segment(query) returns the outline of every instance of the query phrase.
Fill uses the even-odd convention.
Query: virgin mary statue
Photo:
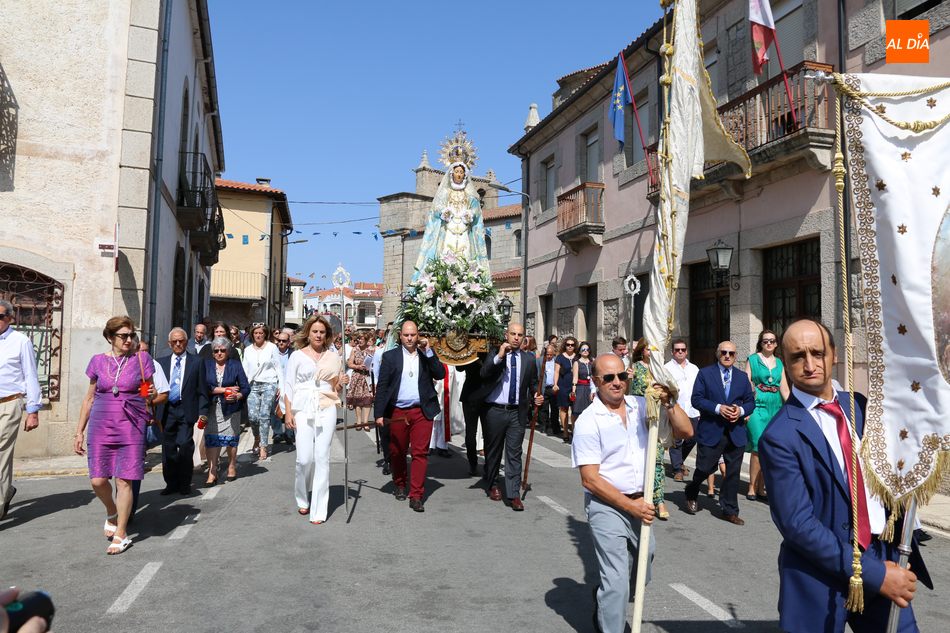
[[[440,159],[447,168],[435,195],[431,212],[427,221],[420,252],[416,262],[411,283],[415,282],[423,273],[431,260],[438,259],[445,261],[457,260],[467,262],[473,267],[482,266],[488,271],[488,260],[480,200],[471,178],[471,171],[476,161],[475,148],[464,131],[460,131],[443,143]]]

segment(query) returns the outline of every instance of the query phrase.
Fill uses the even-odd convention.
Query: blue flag
[[[614,84],[611,98],[610,111],[610,118],[613,126],[614,136],[619,143],[621,148],[623,148],[625,127],[624,123],[625,107],[633,102],[628,78],[626,74],[625,65],[621,53],[618,57]]]

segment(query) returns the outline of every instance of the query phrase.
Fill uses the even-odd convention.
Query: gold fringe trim
[[[853,574],[849,581],[849,590],[847,600],[845,604],[846,609],[851,612],[862,613],[864,609],[864,591],[862,577],[861,552],[855,544],[852,561]]]
[[[918,486],[910,493],[896,498],[891,491],[880,479],[874,469],[864,469],[865,483],[871,494],[879,498],[893,517],[902,513],[905,505],[913,498],[917,503],[918,507],[926,506],[938,491],[942,480],[946,473],[950,471],[950,452],[938,452],[936,456],[936,465],[933,471],[922,484]],[[862,444],[862,463],[867,463],[868,459],[867,453],[869,449],[867,444]],[[892,540],[893,537],[886,539],[881,535],[882,540]]]

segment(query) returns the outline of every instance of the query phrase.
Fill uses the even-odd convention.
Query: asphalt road
[[[10,517],[0,523],[0,583],[50,591],[57,607],[56,632],[220,631],[353,632],[396,630],[420,632],[519,631],[590,631],[591,589],[596,572],[578,476],[570,467],[568,447],[556,439],[539,436],[530,473],[533,486],[522,514],[487,499],[456,446],[454,458],[431,457],[425,514],[417,514],[391,496],[392,484],[381,473],[370,434],[350,434],[351,516],[344,511],[343,464],[333,463],[330,521],[317,527],[298,515],[292,493],[294,454],[284,446],[264,464],[242,455],[238,480],[188,496],[160,497],[161,474],[147,474],[130,551],[108,558],[101,530],[105,512],[82,476],[20,480]],[[667,499],[673,517],[657,526],[657,556],[646,599],[643,631],[689,633],[741,630],[757,633],[777,631],[777,558],[779,538],[764,504],[740,500],[743,528],[724,523],[710,512],[714,502],[702,495],[700,515],[684,514],[682,485],[667,479]],[[914,605],[922,631],[944,631],[950,616],[950,541],[937,536],[926,545],[924,554],[938,587],[933,593],[921,587]],[[343,458],[340,445],[333,446],[336,459]]]

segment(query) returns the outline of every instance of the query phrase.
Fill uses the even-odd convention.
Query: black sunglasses
[[[123,340],[124,341],[129,339],[135,336],[135,332],[130,332],[126,333],[116,333],[114,336]]]
[[[12,319],[12,315],[5,313],[0,313],[0,319]]]
[[[673,352],[685,352],[687,351],[686,348],[673,348]]]
[[[731,357],[736,355],[738,353],[735,351],[724,350],[720,351],[720,356],[725,357]]]
[[[218,353],[227,353],[228,350],[226,349],[215,349],[214,348],[213,353],[217,354]]]
[[[599,377],[603,383],[613,383],[618,377],[621,382],[626,382],[629,378],[629,372],[623,371],[624,372],[605,374]]]
[[[291,341],[288,339],[279,338],[277,339],[278,343],[288,343]]]

